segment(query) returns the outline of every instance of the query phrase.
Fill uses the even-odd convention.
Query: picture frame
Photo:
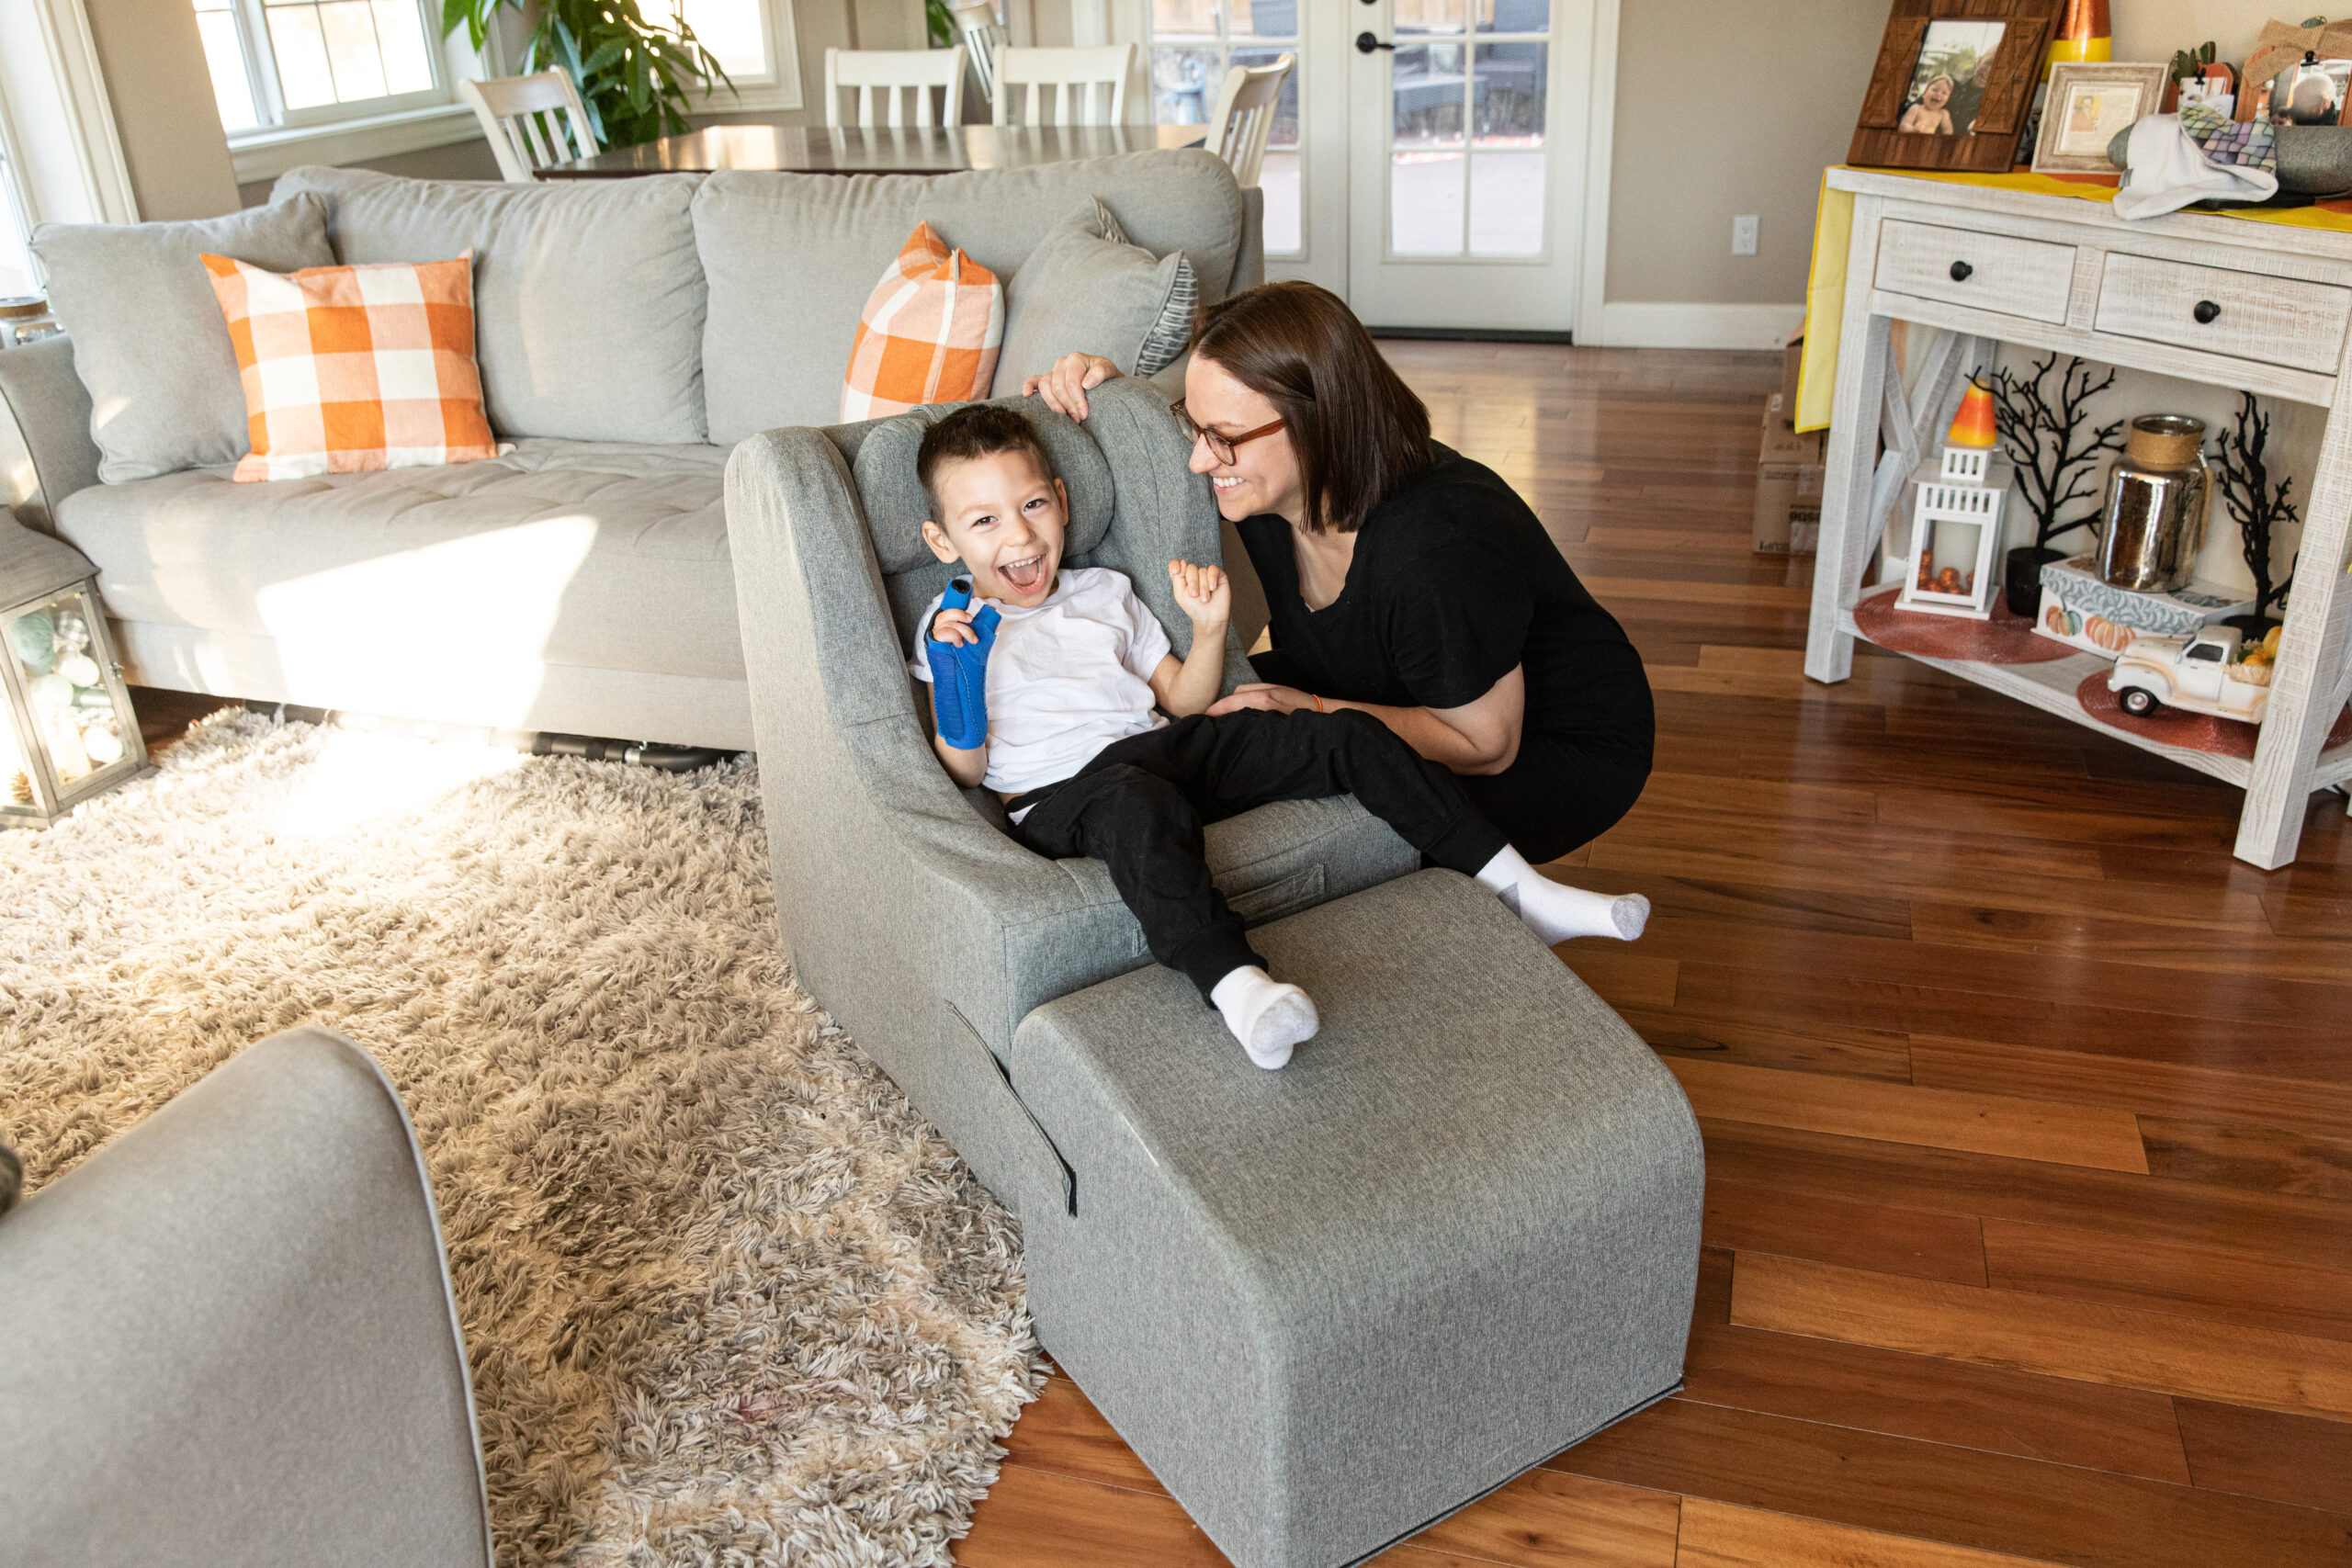
[[[1894,0],[1847,159],[1852,164],[1953,171],[2004,172],[2013,164],[2050,41],[2065,0]]]
[[[2164,64],[2063,62],[2052,66],[2045,106],[2032,153],[2031,171],[2044,175],[2088,174],[2108,175],[2117,173],[2106,152],[2114,136],[2143,118],[2158,112],[2169,82],[2169,68]]]

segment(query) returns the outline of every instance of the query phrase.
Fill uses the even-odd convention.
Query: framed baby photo
[[[1889,167],[2000,172],[2011,167],[2062,0],[1895,0],[1849,153],[1849,163]]]
[[[2115,174],[2107,148],[2115,137],[2146,116],[2158,112],[2169,77],[2168,68],[2161,64],[2060,62],[2052,66],[2046,102],[2032,154],[2031,168],[2037,174]]]

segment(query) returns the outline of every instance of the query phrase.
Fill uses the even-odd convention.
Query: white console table
[[[2089,653],[2028,666],[1922,660],[2240,786],[2246,792],[2234,852],[2264,869],[2292,862],[2312,792],[2352,776],[2352,747],[2322,761],[2321,744],[2347,695],[2347,621],[2352,615],[2346,543],[2352,542],[2352,234],[2187,213],[2126,224],[2108,204],[2020,190],[1915,178],[1892,171],[1833,169],[1828,185],[1855,197],[1805,672],[1823,682],[1849,677],[1863,575],[1905,481],[1950,421],[1968,372],[2007,343],[2321,406],[2329,411],[2316,470],[2302,488],[2305,525],[2266,719],[2250,761],[2177,748],[2099,724],[2076,701],[2079,682],[2106,664]],[[1898,319],[1937,329],[1912,389],[1892,362],[1889,325]]]

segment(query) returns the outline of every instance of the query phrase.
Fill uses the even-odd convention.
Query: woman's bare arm
[[[1207,710],[1214,715],[1253,706],[1282,713],[1319,707],[1326,712],[1352,707],[1378,718],[1421,756],[1461,774],[1486,775],[1503,773],[1515,761],[1522,732],[1525,700],[1523,666],[1515,666],[1477,699],[1462,706],[1443,709],[1397,706],[1316,696],[1284,686],[1248,682]]]

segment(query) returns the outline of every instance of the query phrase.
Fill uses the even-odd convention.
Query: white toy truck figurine
[[[2126,713],[2143,718],[2163,705],[2259,724],[2267,709],[2271,671],[2267,662],[2241,662],[2242,633],[2234,627],[2210,625],[2190,637],[2135,637],[2116,662],[2107,682]]]

